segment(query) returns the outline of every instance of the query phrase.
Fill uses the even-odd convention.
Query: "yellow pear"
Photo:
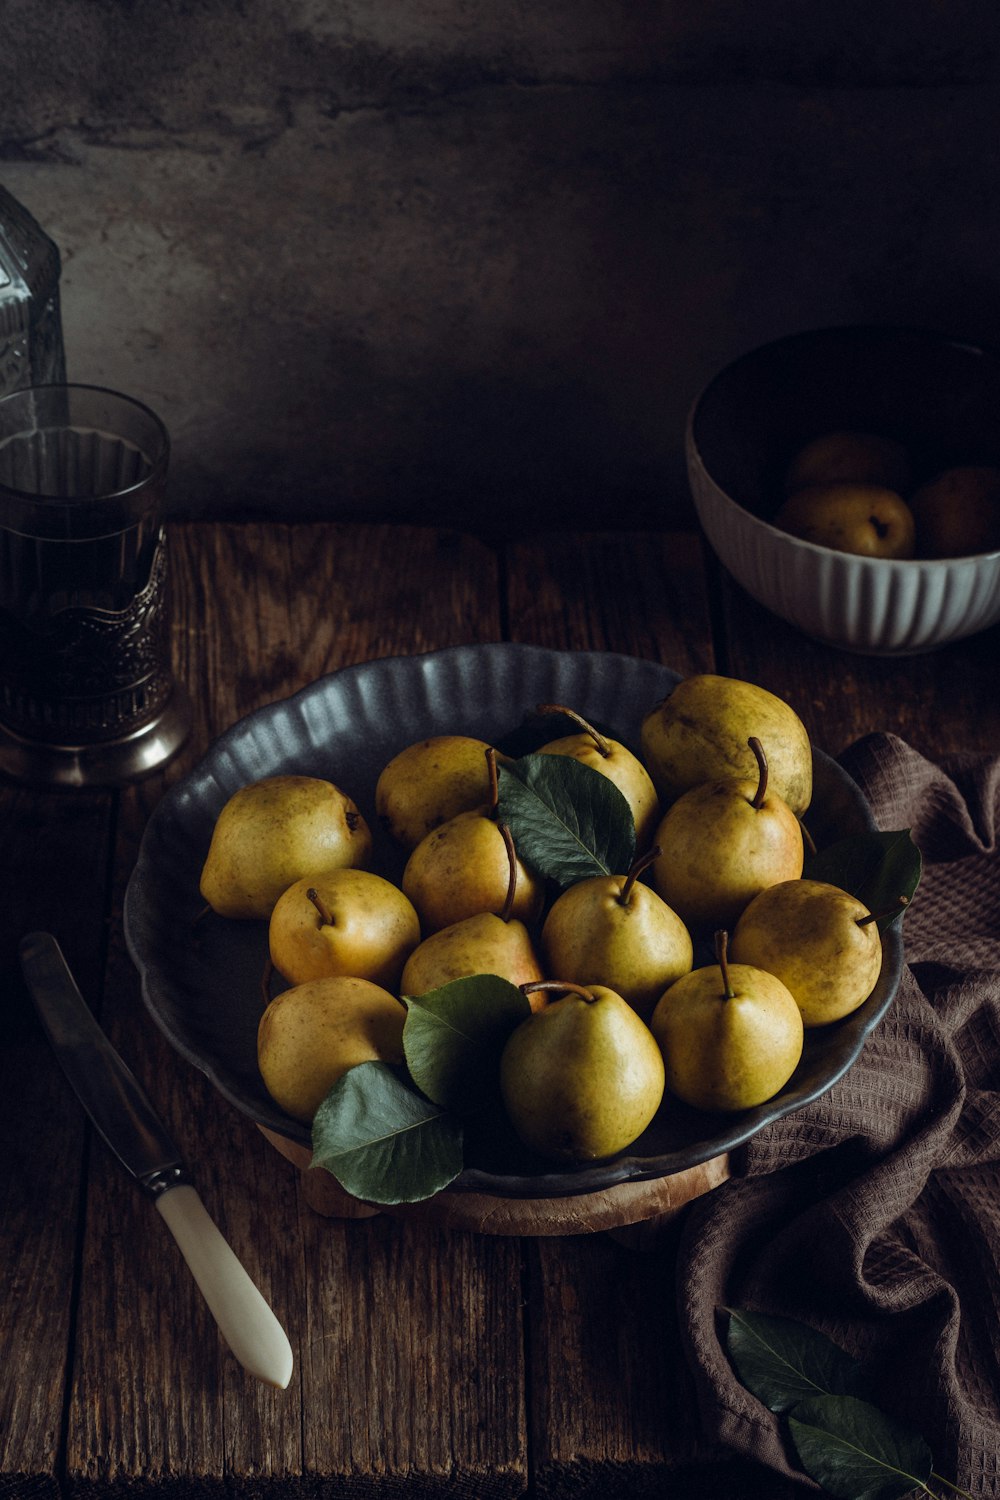
[[[946,470],[927,482],[908,498],[915,524],[917,557],[936,558],[966,556],[1000,549],[1000,468],[983,465],[969,465]]]
[[[460,813],[472,810],[490,801],[490,775],[485,753],[492,748],[480,738],[458,735],[443,735],[428,738],[410,745],[393,757],[383,769],[375,786],[375,813],[393,838],[406,849],[411,850],[433,829]]]
[[[215,912],[225,917],[268,919],[280,894],[303,875],[315,876],[340,867],[366,868],[372,856],[372,831],[352,799],[330,781],[307,776],[279,775],[249,783],[230,796],[216,821],[200,881],[201,896]]]
[[[829,883],[802,879],[776,884],[753,899],[742,914],[731,937],[730,952],[734,961],[767,970],[781,979],[796,1000],[807,1028],[828,1024],[856,1010],[871,994],[882,968],[882,947],[876,919],[859,899]]]
[[[581,986],[552,982],[549,987],[566,993],[520,1023],[509,1037],[501,1057],[500,1078],[503,1103],[516,1133],[529,1148],[550,1159],[577,1163],[604,1160],[626,1149],[648,1126],[662,1102],[665,1075],[661,1052],[649,1029],[623,997],[603,985]]]
[[[750,739],[759,763],[758,780],[721,779],[695,786],[676,800],[661,820],[655,840],[661,852],[653,864],[653,882],[658,893],[689,927],[732,926],[758,891],[781,881],[797,879],[802,874],[804,851],[801,824],[779,794],[769,790],[768,766],[758,740]]]
[[[276,1102],[293,1117],[308,1124],[330,1088],[349,1068],[366,1061],[378,1060],[399,1065],[404,1058],[402,1038],[406,1012],[401,1002],[381,987],[358,977],[339,976],[314,980],[282,992],[272,1000],[263,1013],[258,1028],[258,1064],[265,1087]]]
[[[658,795],[648,772],[639,759],[623,744],[602,734],[577,713],[560,705],[538,705],[537,713],[561,713],[576,721],[581,727],[579,732],[553,740],[541,746],[538,753],[563,755],[574,759],[606,776],[623,795],[631,810],[635,827],[636,847],[640,852],[648,847],[656,825],[659,811]]]
[[[419,919],[411,903],[398,887],[371,871],[340,868],[321,876],[302,878],[283,892],[273,908],[269,925],[269,948],[272,964],[292,985],[339,974],[365,978],[394,991],[407,958],[420,941]]]
[[[501,827],[486,810],[460,814],[426,836],[408,858],[402,877],[402,888],[418,912],[423,933],[429,934],[482,911],[498,913],[504,906],[508,881],[508,853]],[[511,915],[530,923],[540,914],[544,891],[542,880],[517,860],[518,882]]]
[[[477,913],[426,937],[408,958],[402,973],[399,987],[401,995],[420,996],[453,980],[483,974],[497,975],[518,986],[541,980],[544,976],[527,928],[517,919],[506,920],[493,913]],[[534,1009],[545,1003],[546,995],[528,996]]]
[[[915,553],[915,523],[913,514],[903,497],[896,492],[880,486],[843,483],[815,484],[795,491],[778,510],[773,519],[773,525],[803,540],[842,552],[878,558],[911,559]]]
[[[823,434],[811,440],[797,451],[789,465],[785,478],[785,494],[809,485],[831,483],[854,483],[878,485],[904,493],[911,483],[911,462],[906,448],[899,442],[883,435],[849,430],[840,430]]]
[[[495,751],[488,750],[486,757],[490,782],[490,803],[476,810],[460,813],[426,835],[408,857],[401,880],[402,888],[418,912],[423,933],[429,934],[481,912],[500,912],[531,924],[539,916],[544,898],[544,882],[518,859],[508,827],[497,820],[498,788]]]
[[[542,980],[543,976],[530,934],[523,921],[513,915],[523,870],[516,857],[512,838],[506,825],[498,825],[505,849],[507,869],[504,900],[499,913],[479,910],[430,932],[406,962],[400,984],[403,995],[421,995],[452,980],[483,974],[495,974],[518,986]],[[528,996],[533,1009],[539,1008],[547,1001],[544,993]]]
[[[601,876],[584,879],[564,890],[553,903],[542,927],[540,943],[548,970],[584,986],[598,980],[622,996],[647,1021],[660,995],[676,979],[691,969],[693,960],[692,940],[685,924],[656,892],[637,878],[661,854],[658,845],[637,860],[627,875]]]
[[[680,681],[669,696],[647,712],[641,727],[641,757],[665,805],[698,784],[727,777],[754,777],[757,769],[748,746],[751,735],[761,740],[769,766],[772,786],[800,818],[809,806],[812,793],[812,750],[805,727],[793,709],[779,697],[750,682],[712,674],[698,674]]]
[[[692,1107],[707,1111],[735,1112],[764,1103],[784,1087],[800,1061],[804,1037],[802,1015],[787,987],[777,977],[755,967],[727,963],[725,933],[716,934],[719,963],[695,969],[675,982],[658,1001],[649,1026],[663,1053],[667,1089]]]

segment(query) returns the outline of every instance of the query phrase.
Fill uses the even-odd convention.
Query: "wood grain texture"
[[[414,654],[448,646],[500,639],[500,594],[496,557],[485,545],[458,533],[427,529],[325,525],[192,525],[174,528],[170,545],[175,645],[178,672],[196,701],[196,732],[188,760],[239,717],[347,664],[396,654]]]
[[[414,1214],[336,1222],[312,1210],[295,1166],[166,1043],[147,1014],[122,936],[122,902],[146,820],[161,796],[235,719],[347,664],[375,657],[506,638],[561,649],[612,650],[660,661],[683,674],[714,669],[757,680],[795,705],[817,743],[834,755],[858,735],[889,728],[932,756],[995,747],[1000,737],[996,633],[903,663],[858,657],[820,647],[769,616],[728,582],[692,535],[550,532],[497,549],[455,532],[379,526],[189,524],[171,529],[174,660],[196,711],[191,742],[166,770],[118,793],[43,794],[0,786],[11,893],[0,913],[4,991],[12,1026],[0,1059],[0,1206],[6,1273],[0,1284],[0,1499],[155,1490],[205,1500],[235,1491],[269,1497],[372,1497],[564,1500],[669,1494],[772,1499],[793,1493],[700,1440],[696,1400],[677,1342],[673,1278],[676,1217],[668,1217],[642,1251],[601,1233],[525,1236],[476,1233]],[[91,1142],[20,987],[15,940],[35,925],[55,929],[82,984],[189,1158],[204,1201],[288,1329],[297,1362],[289,1391],[277,1393],[249,1379],[226,1348],[161,1220],[99,1142]]]
[[[98,1010],[106,928],[108,855],[114,798],[111,794],[34,792],[0,784],[0,826],[3,830],[3,900],[0,904],[0,992],[3,996],[3,1040],[0,1050],[0,1219],[3,1237],[3,1271],[0,1286],[0,1493],[16,1496],[57,1496],[64,1398],[71,1338],[81,1180],[88,1134],[83,1115],[48,1046],[24,986],[17,951],[21,935],[42,928],[55,932],[91,1004]]]
[[[698,1450],[692,1402],[678,1348],[674,1310],[673,1245],[662,1241],[654,1254],[639,1254],[606,1236],[589,1236],[570,1242],[537,1241],[528,1247],[533,1450],[538,1496],[623,1496],[668,1492],[669,1474]]]
[[[619,1497],[665,1493],[671,1472],[691,1454],[692,1402],[682,1400],[673,1311],[672,1253],[668,1232],[648,1259],[602,1235],[526,1241],[528,1346],[530,1351],[531,1445],[537,1496]],[[616,650],[661,662],[684,675],[713,669],[709,606],[698,543],[688,535],[548,533],[510,547],[506,558],[510,631],[513,638],[558,649]]]
[[[577,533],[544,532],[526,542],[510,545],[505,552],[507,609],[510,639],[557,649],[616,651],[665,664],[683,675],[712,669],[709,603],[705,588],[701,554],[696,538],[686,533]]]
[[[121,944],[121,902],[146,818],[159,796],[234,719],[350,661],[499,635],[497,564],[487,548],[446,534],[370,528],[193,526],[174,530],[171,545],[176,670],[196,705],[191,744],[167,771],[121,794],[107,979],[109,1030],[149,1089],[185,1153],[206,1204],[284,1323],[297,1359],[291,1387],[284,1394],[260,1387],[232,1359],[154,1211],[107,1160],[95,1161],[90,1186],[67,1445],[69,1481],[102,1494],[140,1481],[208,1496],[231,1484],[277,1492],[321,1484],[329,1495],[513,1495],[523,1491],[527,1469],[519,1247],[475,1236],[447,1236],[404,1224],[355,1225],[340,1237],[304,1203],[295,1171],[196,1072],[173,1054],[140,1005],[137,979]]]

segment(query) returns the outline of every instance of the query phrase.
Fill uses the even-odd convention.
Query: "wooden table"
[[[371,526],[187,524],[172,529],[175,664],[196,705],[193,740],[169,770],[126,790],[51,793],[1,786],[3,1034],[0,1058],[0,1497],[160,1493],[214,1497],[230,1487],[253,1495],[406,1496],[768,1496],[791,1493],[700,1438],[690,1381],[677,1353],[670,1244],[642,1254],[603,1234],[526,1240],[448,1231],[386,1216],[350,1223],[320,1217],[305,1204],[296,1171],[165,1042],[143,1008],[122,935],[122,899],[146,818],[162,794],[230,722],[330,671],[365,658],[505,639],[561,648],[606,648],[660,660],[682,673],[713,669],[756,681],[789,699],[820,746],[834,755],[866,730],[893,730],[931,757],[1000,745],[997,631],[929,656],[894,662],[842,654],[811,643],[758,608],[723,578],[694,535],[544,534],[498,549],[461,534]],[[290,1332],[297,1364],[291,1387],[281,1394],[250,1380],[227,1351],[160,1219],[89,1130],[44,1041],[21,983],[16,951],[19,935],[38,926],[56,931],[83,989],[179,1140],[210,1209]]]

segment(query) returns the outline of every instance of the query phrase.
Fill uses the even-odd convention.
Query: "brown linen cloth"
[[[922,881],[904,921],[905,967],[898,995],[851,1070],[824,1097],[758,1134],[733,1160],[734,1179],[692,1205],[683,1227],[678,1264],[679,1319],[705,1433],[819,1493],[801,1471],[777,1419],[740,1385],[727,1359],[719,1307],[735,1306],[807,1322],[862,1360],[873,1375],[873,1401],[917,1429],[931,1448],[935,1470],[976,1497],[1000,1497],[1000,790],[1000,758],[956,757],[936,767],[895,736],[879,734],[860,740],[841,761],[865,792],[881,830],[910,828],[924,859]]]

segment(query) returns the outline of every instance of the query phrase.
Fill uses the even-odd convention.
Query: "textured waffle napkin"
[[[733,1180],[692,1205],[684,1225],[678,1261],[679,1317],[705,1433],[783,1475],[802,1477],[777,1420],[739,1385],[725,1354],[719,1307],[734,1306],[805,1321],[863,1360],[874,1377],[875,1402],[918,1429],[931,1448],[935,1470],[975,1496],[1000,1497],[1000,787],[1000,758],[957,757],[935,766],[898,738],[880,733],[852,745],[841,761],[866,794],[881,830],[910,828],[924,860],[922,881],[903,925],[906,965],[897,997],[848,1074],[821,1099],[758,1134],[735,1158]]]

